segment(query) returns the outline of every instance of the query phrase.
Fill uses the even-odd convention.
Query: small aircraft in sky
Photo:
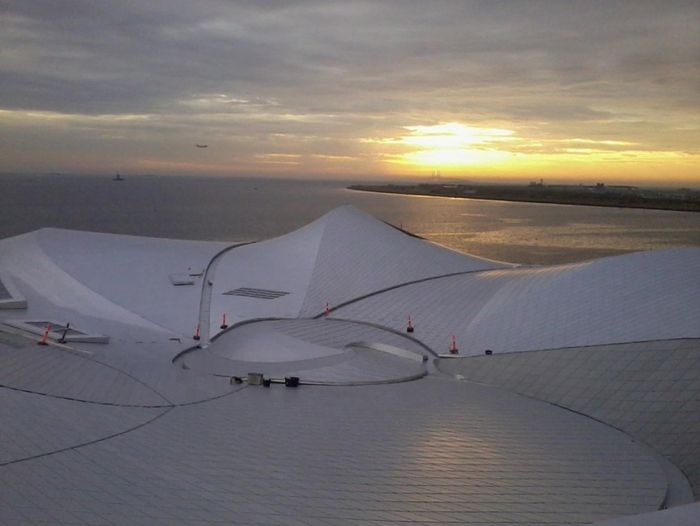
[[[196,144],[196,147],[199,148],[207,148],[208,146],[208,144]]]

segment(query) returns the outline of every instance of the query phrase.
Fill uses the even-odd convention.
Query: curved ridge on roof
[[[339,309],[336,314],[342,318],[372,321],[399,330],[404,327],[406,312],[414,313],[415,336],[438,352],[447,349],[449,335],[456,334],[461,354],[482,354],[486,348],[498,352],[522,351],[664,339],[700,337],[700,325],[696,322],[700,308],[700,248],[686,248],[633,253],[574,264],[545,267],[487,271],[474,274],[451,276],[409,285],[367,298]]]
[[[262,317],[297,317],[310,283],[325,224],[315,221],[280,237],[238,247],[222,255],[216,266],[214,273],[210,323],[211,334],[218,332],[222,313],[228,313],[232,322]],[[279,297],[271,301],[260,301],[260,299],[230,294],[238,289],[259,290],[279,293]]]
[[[335,209],[301,228],[276,238],[237,248],[224,255],[216,268],[212,309],[211,330],[216,333],[223,312],[232,313],[233,321],[261,317],[310,317],[323,312],[326,304],[334,306],[364,295],[415,280],[455,273],[489,269],[510,268],[507,264],[464,255],[407,234],[352,206],[344,206]],[[248,288],[286,292],[284,296],[269,302],[238,300],[224,293],[239,288]]]
[[[336,305],[366,294],[415,280],[454,273],[511,267],[510,265],[462,254],[407,234],[350,205],[333,210],[315,221],[323,226],[323,232],[310,282],[301,312],[306,317],[323,311],[325,304]]]

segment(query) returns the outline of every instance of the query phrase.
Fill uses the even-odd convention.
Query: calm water
[[[700,214],[694,213],[502,202],[373,194],[345,190],[346,182],[135,176],[117,184],[108,177],[62,176],[0,176],[0,238],[19,234],[47,226],[105,232],[186,239],[219,240],[263,239],[288,232],[343,204],[352,204],[379,218],[454,249],[494,259],[522,263],[564,263],[630,251],[679,246],[700,246]]]

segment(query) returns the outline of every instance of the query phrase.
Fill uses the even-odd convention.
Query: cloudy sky
[[[0,0],[0,172],[140,173],[371,177],[410,176],[425,178],[438,170],[443,176],[572,180],[700,182],[700,1],[535,1],[389,0],[385,1],[63,0]]]

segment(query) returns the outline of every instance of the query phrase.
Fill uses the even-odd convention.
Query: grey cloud
[[[523,120],[536,119],[542,119],[558,121],[586,121],[593,120],[598,121],[613,118],[615,114],[609,111],[594,110],[586,106],[580,105],[569,104],[558,102],[549,103],[541,102],[531,102],[523,105],[515,106],[511,106],[504,108],[506,115],[513,116]]]
[[[700,4],[692,1],[472,1],[468,2],[396,0],[388,1],[199,1],[97,2],[90,0],[5,0],[0,8],[0,107],[98,115],[144,113],[160,116],[148,124],[133,124],[160,133],[207,129],[231,137],[264,137],[273,132],[342,139],[391,133],[394,137],[399,126],[457,120],[473,123],[497,119],[521,122],[549,121],[551,134],[574,122],[594,132],[595,122],[630,117],[652,123],[660,110],[677,116],[697,111],[700,71]],[[213,93],[252,102],[207,107],[185,103]],[[285,114],[309,115],[304,123],[284,119]],[[228,116],[207,121],[212,113]],[[276,105],[260,103],[274,98]]]
[[[498,83],[535,87],[552,82],[567,84],[589,80],[608,70],[633,71],[640,59],[645,65],[645,73],[676,60],[674,40],[687,40],[692,32],[683,22],[699,14],[690,3],[667,3],[627,2],[435,2],[427,6],[422,2],[340,2],[279,2],[275,3],[207,2],[28,2],[10,3],[9,13],[25,18],[31,36],[19,43],[21,50],[43,57],[36,63],[45,75],[71,76],[73,80],[119,82],[122,76],[136,77],[135,84],[158,83],[163,97],[210,89],[213,84],[286,92],[290,88],[333,96],[341,87],[347,90],[373,89],[378,91],[445,86],[485,86]],[[125,91],[125,103],[150,103],[154,100],[133,89]],[[663,15],[675,8],[685,12],[686,17]],[[87,87],[100,98],[99,88],[94,82]]]

